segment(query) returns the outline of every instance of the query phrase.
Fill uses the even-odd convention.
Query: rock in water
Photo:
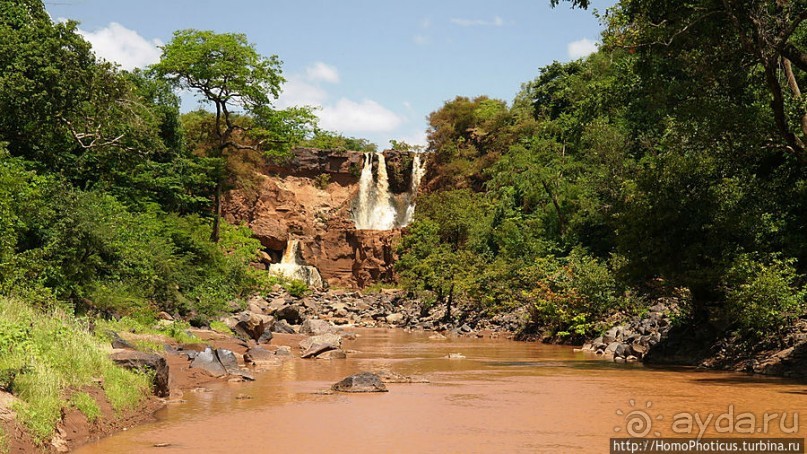
[[[109,357],[117,364],[130,370],[148,370],[154,372],[154,377],[153,381],[155,394],[160,397],[168,397],[170,393],[169,388],[169,367],[164,357],[156,354],[128,350],[113,353]]]
[[[335,349],[334,345],[330,344],[314,343],[307,349],[301,354],[301,359],[310,358]]]
[[[342,359],[347,359],[347,354],[343,350],[339,349],[335,350],[330,350],[324,353],[319,354],[315,357],[318,359],[325,359],[329,360]]]
[[[341,336],[335,334],[329,333],[310,337],[303,340],[299,343],[300,348],[304,350],[308,350],[312,346],[316,344],[326,345],[332,347],[329,349],[336,349],[341,347],[341,343],[342,339]]]
[[[353,393],[376,392],[388,392],[388,390],[378,375],[368,372],[361,372],[361,373],[350,376],[333,385],[331,390],[342,392]]]
[[[334,332],[334,328],[328,321],[316,319],[306,319],[301,326],[300,331],[302,334],[313,335],[320,335]]]
[[[221,377],[227,375],[227,371],[220,361],[214,350],[209,347],[202,352],[198,353],[191,363],[190,367],[203,369],[215,377]]]

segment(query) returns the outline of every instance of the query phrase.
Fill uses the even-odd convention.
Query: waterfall
[[[416,203],[415,201],[421,181],[426,171],[425,162],[421,162],[420,153],[415,153],[413,159],[412,172],[409,192],[407,200],[408,203],[401,226],[405,226],[411,223],[414,219],[415,207]]]
[[[392,203],[386,166],[385,159],[382,153],[376,152],[375,156],[378,162],[378,170],[375,180],[372,173],[373,154],[365,153],[364,164],[360,175],[358,199],[353,209],[353,218],[357,229],[366,230],[389,230],[395,227],[396,221],[396,211]]]
[[[299,240],[290,238],[287,243],[287,246],[285,250],[281,260],[281,264],[299,265],[298,257],[299,247]]]
[[[289,238],[280,263],[271,264],[269,268],[269,272],[289,279],[294,279],[304,281],[310,287],[322,287],[323,284],[321,276],[317,268],[313,266],[305,265],[301,258],[300,245],[299,239]]]

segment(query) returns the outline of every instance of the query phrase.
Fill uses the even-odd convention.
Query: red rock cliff
[[[364,161],[364,154],[360,152],[307,149],[295,149],[292,158],[285,162],[267,165],[263,170],[257,187],[251,190],[236,190],[226,194],[223,209],[225,218],[231,223],[247,223],[264,247],[266,261],[279,261],[291,235],[300,241],[300,249],[303,261],[318,268],[323,279],[331,286],[344,287],[364,287],[375,282],[391,282],[395,280],[393,269],[396,247],[401,235],[400,229],[383,231],[357,230],[351,216],[351,205],[357,194],[359,177]],[[399,192],[409,187],[407,176],[411,173],[412,159],[404,153],[385,151],[392,192]]]

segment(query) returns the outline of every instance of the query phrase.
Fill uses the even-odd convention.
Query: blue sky
[[[287,81],[278,107],[298,104],[319,106],[320,126],[349,135],[367,138],[385,149],[390,139],[425,144],[426,115],[456,96],[489,96],[511,101],[522,83],[536,78],[540,68],[556,60],[568,61],[594,51],[601,27],[591,11],[573,10],[564,4],[552,10],[547,0],[413,0],[392,2],[375,0],[309,0],[287,1],[231,0],[227,2],[202,0],[55,0],[44,2],[53,19],[69,18],[80,22],[80,29],[101,57],[120,63],[126,69],[148,65],[160,57],[158,46],[170,40],[173,31],[186,28],[245,33],[263,55],[279,55]],[[593,6],[603,12],[614,0],[593,0]],[[183,110],[191,110],[199,105],[193,98],[184,97]]]

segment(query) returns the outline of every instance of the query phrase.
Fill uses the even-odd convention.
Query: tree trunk
[[[562,212],[558,201],[555,195],[551,190],[548,185],[544,180],[541,180],[542,185],[549,196],[556,211],[558,217],[559,225],[559,232],[562,238],[565,234],[566,222],[565,217]]]
[[[785,74],[794,99],[798,101],[801,99],[801,92],[797,81],[792,69],[791,61],[783,57],[782,61]],[[803,112],[800,119],[802,132],[806,138],[807,136],[807,112]]]
[[[211,241],[217,244],[220,238],[220,229],[221,207],[222,185],[221,181],[217,181],[213,199],[214,208],[213,206],[213,222],[211,236]]]

